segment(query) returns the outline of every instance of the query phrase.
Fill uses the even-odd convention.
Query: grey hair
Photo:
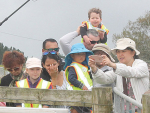
[[[94,36],[97,37],[99,36],[99,33],[94,29],[88,29],[87,32],[86,31],[88,38],[90,33],[92,35]]]

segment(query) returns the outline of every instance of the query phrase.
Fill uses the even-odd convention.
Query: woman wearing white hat
[[[116,81],[116,87],[125,94],[136,100],[141,103],[142,94],[148,90],[149,88],[149,75],[147,63],[142,60],[139,59],[138,56],[141,53],[136,49],[136,45],[134,41],[129,38],[121,38],[116,42],[117,47],[111,50],[113,54],[117,55],[117,57],[119,61],[119,63],[115,63],[110,60],[106,55],[102,55],[103,57],[103,61],[102,63],[108,66],[113,68],[113,72],[116,74],[109,75],[111,74],[104,75],[106,76],[102,75],[99,74],[99,83],[101,83],[105,84],[110,83]],[[93,76],[95,76],[94,74]]]

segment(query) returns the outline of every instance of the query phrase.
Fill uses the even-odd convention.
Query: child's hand
[[[105,32],[99,32],[99,35],[100,39],[104,39],[104,36]]]
[[[89,38],[87,37],[89,36],[85,35],[83,36],[83,40],[86,44],[90,45],[92,43],[89,41],[93,41]]]
[[[89,89],[85,86],[84,85],[82,89],[84,90],[88,90]]]

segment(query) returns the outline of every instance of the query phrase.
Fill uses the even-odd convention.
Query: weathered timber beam
[[[0,88],[0,100],[1,102],[5,102],[24,103],[36,103],[40,104],[57,105],[75,106],[79,106],[92,107],[93,113],[111,113],[112,111],[112,88],[107,87],[103,88],[92,88],[92,91],[88,91],[70,90],[64,90],[46,89],[20,88],[1,87]]]
[[[142,100],[143,110],[142,108],[143,112],[144,113],[150,113],[150,90],[146,92],[142,95]]]
[[[104,87],[100,88],[93,88],[92,91],[92,104],[93,102],[92,107],[93,113],[112,113],[113,109],[112,108],[113,104],[112,99],[112,88],[107,87]]]
[[[91,107],[92,105],[92,92],[90,91],[81,91],[73,90],[74,91],[67,90],[62,90],[48,89],[44,89],[26,88],[18,88],[2,87],[1,85],[0,90],[0,101],[3,102],[23,103],[37,103],[42,104],[55,105],[59,105],[76,106],[82,106]]]
[[[0,107],[0,113],[68,113],[68,109],[56,108],[28,108],[14,107]]]

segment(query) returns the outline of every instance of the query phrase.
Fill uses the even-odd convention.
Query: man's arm
[[[78,36],[80,34],[76,31],[69,33],[60,38],[59,41],[62,49],[65,55],[68,55],[66,54],[70,53],[72,45],[71,44],[72,40]]]

